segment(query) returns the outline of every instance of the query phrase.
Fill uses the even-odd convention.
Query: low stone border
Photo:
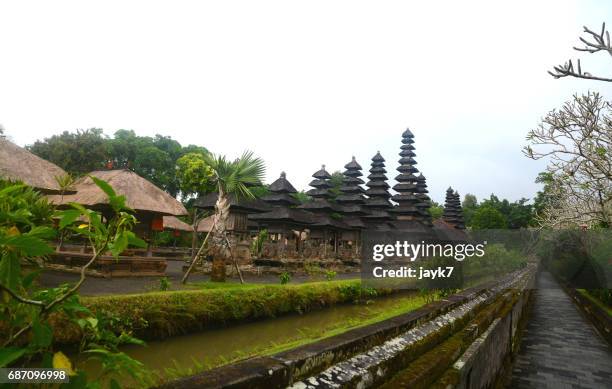
[[[573,300],[581,311],[594,326],[602,337],[607,341],[610,346],[612,346],[612,317],[602,308],[576,290],[561,283],[564,290]]]

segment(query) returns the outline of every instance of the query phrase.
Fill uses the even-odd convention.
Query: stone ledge
[[[273,359],[268,357],[257,357],[227,365],[220,368],[210,370],[204,374],[200,374],[170,382],[160,387],[169,389],[208,388],[257,389],[268,389],[272,387],[285,387],[289,381],[288,370],[284,365]]]
[[[596,304],[588,298],[584,296],[573,288],[569,288],[561,282],[563,289],[572,299],[581,311],[595,327],[600,335],[604,338],[609,345],[612,346],[612,317],[601,307]]]

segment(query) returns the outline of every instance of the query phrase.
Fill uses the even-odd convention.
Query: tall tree
[[[199,196],[214,190],[211,180],[214,174],[212,168],[206,164],[204,157],[207,153],[199,152],[191,152],[184,155],[177,160],[176,176],[179,190],[180,190],[184,203],[187,202],[187,208],[190,212],[190,216],[192,221],[192,251],[191,253],[193,264],[195,264],[195,258],[197,243],[197,235],[198,237],[197,227],[201,219],[204,215],[198,212],[198,209],[192,206],[192,200]],[[188,275],[187,272],[185,279]],[[192,268],[191,266],[189,272]]]
[[[428,209],[428,211],[432,218],[432,220],[436,220],[441,218],[443,214],[444,210],[444,207],[438,203],[432,200],[431,202],[430,200],[430,206]]]
[[[483,229],[503,229],[507,228],[507,221],[504,215],[499,211],[490,205],[483,205],[478,208],[474,213],[472,219],[472,223],[471,227],[476,230]]]
[[[176,161],[176,175],[178,182],[179,188],[184,198],[196,197],[215,190],[210,181],[214,174],[213,169],[205,162],[205,154],[196,152],[192,152],[184,155]]]
[[[464,197],[462,204],[464,220],[466,226],[471,226],[471,221],[472,217],[478,206],[478,202],[476,196],[472,194],[467,193]]]
[[[65,131],[59,135],[54,135],[41,141],[37,141],[32,145],[27,148],[33,153],[44,159],[52,162],[61,167],[69,173],[78,176],[96,170],[102,169],[109,157],[109,147],[108,140],[101,129],[97,128],[92,128],[85,130],[78,130],[74,132]]]
[[[68,172],[76,176],[106,167],[130,169],[175,196],[180,193],[179,183],[176,174],[176,164],[178,159],[184,155],[193,152],[204,154],[209,152],[205,147],[190,145],[183,148],[180,143],[168,136],[157,135],[153,137],[145,136],[139,136],[132,130],[121,129],[115,132],[112,137],[105,136],[101,129],[92,129],[83,131],[79,130],[75,133],[65,132],[37,142],[28,148],[34,153],[45,159],[52,161]]]
[[[341,192],[340,188],[342,187],[343,183],[344,176],[343,175],[340,171],[335,171],[331,174],[331,178],[329,181],[331,187],[329,188],[330,198],[334,199],[334,200],[339,196]]]
[[[526,156],[535,160],[545,158],[549,161],[546,172],[547,195],[554,199],[554,206],[549,206],[537,213],[541,226],[552,227],[587,224],[585,225],[609,227],[612,223],[612,107],[610,102],[606,101],[598,93],[590,92],[585,95],[574,95],[573,99],[565,103],[561,109],[549,112],[537,128],[529,132],[527,138],[529,144],[522,149]]]

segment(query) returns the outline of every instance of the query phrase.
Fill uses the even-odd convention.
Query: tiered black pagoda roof
[[[329,190],[331,186],[330,182],[331,176],[325,169],[323,164],[321,169],[313,174],[314,179],[309,185],[314,188],[306,192],[313,200],[301,205],[298,208],[306,210],[313,213],[316,221],[312,226],[325,227],[330,227],[336,229],[351,229],[348,225],[332,217],[332,213],[343,211],[331,201],[331,194]]]
[[[363,174],[361,172],[362,167],[357,162],[353,155],[351,162],[344,166],[346,170],[343,173],[343,184],[340,189],[341,194],[336,199],[337,203],[340,204],[342,213],[348,216],[343,220],[348,226],[355,228],[365,228],[365,225],[359,217],[366,214],[363,206],[365,203],[364,189],[360,186],[365,182],[360,178]]]
[[[450,187],[446,190],[445,206],[443,216],[444,221],[458,229],[465,229],[465,224],[464,222],[462,208],[459,194]]]
[[[415,166],[417,162],[412,158],[415,156],[413,142],[414,135],[408,128],[402,135],[402,143],[399,162],[400,166],[396,169],[401,173],[394,178],[399,182],[392,188],[398,193],[391,198],[399,204],[393,210],[396,215],[398,220],[416,220],[426,223],[427,216],[422,209],[416,206],[422,201],[417,196],[418,191],[417,186],[418,178],[414,174],[419,172]]]
[[[282,172],[279,178],[270,185],[269,189],[271,193],[267,195],[262,197],[262,200],[272,205],[293,206],[297,205],[300,203],[291,195],[298,192],[286,178],[286,173]]]
[[[282,172],[279,178],[270,185],[269,189],[271,193],[263,197],[262,200],[271,206],[271,210],[264,213],[249,215],[249,219],[256,221],[262,224],[274,227],[278,222],[283,225],[296,226],[303,226],[313,224],[318,221],[313,214],[300,209],[290,208],[300,203],[291,195],[298,192],[287,179],[285,172]]]
[[[330,182],[331,176],[325,169],[325,165],[322,165],[321,169],[313,174],[314,181],[313,179],[309,185],[314,188],[306,192],[313,200],[303,204],[299,208],[318,213],[328,213],[335,212],[336,208],[330,201],[330,194],[329,189],[331,186]]]
[[[428,192],[425,175],[421,174],[417,178],[417,192],[416,196],[420,201],[416,206],[419,210],[423,218],[423,223],[429,226],[432,226],[432,220],[430,212],[429,214],[429,209],[431,205],[431,201],[428,195]]]
[[[385,165],[385,160],[378,151],[372,159],[371,167],[369,171],[367,186],[368,188],[365,193],[368,197],[364,206],[368,209],[369,214],[363,217],[369,222],[374,223],[383,223],[392,219],[388,211],[393,207],[389,200],[391,196],[389,192],[389,187],[387,180]]]

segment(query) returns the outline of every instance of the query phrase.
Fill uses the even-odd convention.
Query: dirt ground
[[[80,289],[80,294],[85,296],[106,295],[115,294],[138,293],[160,290],[160,279],[163,277],[128,277],[108,278],[88,277]],[[78,274],[60,272],[58,271],[44,271],[39,279],[42,286],[53,287],[57,286],[63,283],[75,283],[79,278]],[[169,290],[175,290],[184,289],[180,281],[183,275],[183,261],[168,261],[168,265],[166,271],[166,276],[171,284]],[[245,275],[245,282],[250,283],[279,283],[279,276],[271,275],[263,275],[259,276]],[[208,281],[210,277],[200,274],[192,274],[189,279],[189,282],[195,282]],[[311,280],[308,276],[295,276],[290,283],[300,283]],[[337,279],[359,278],[359,273],[352,273],[350,274],[338,274]],[[239,282],[239,278],[228,278],[227,282]]]

